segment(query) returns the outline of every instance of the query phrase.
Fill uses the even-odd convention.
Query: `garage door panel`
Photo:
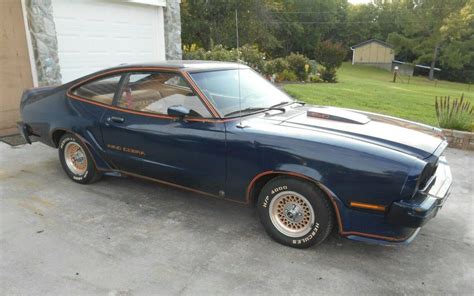
[[[82,76],[101,69],[124,63],[149,62],[164,60],[165,56],[163,29],[163,21],[162,8],[156,6],[101,0],[78,0],[74,1],[60,0],[53,0],[53,10],[58,40],[58,52],[63,82],[67,82]]]

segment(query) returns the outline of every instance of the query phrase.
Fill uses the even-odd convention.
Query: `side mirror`
[[[190,114],[191,110],[181,105],[176,105],[174,106],[170,106],[167,111],[168,115],[182,118],[187,116]]]

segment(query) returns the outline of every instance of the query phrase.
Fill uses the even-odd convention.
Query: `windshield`
[[[231,117],[238,116],[242,111],[242,115],[249,114],[288,103],[293,102],[291,98],[251,69],[246,68],[244,69],[224,70],[194,73],[190,73],[193,79],[202,91],[218,110],[222,114],[226,117]],[[239,75],[240,77],[240,101],[239,98]]]

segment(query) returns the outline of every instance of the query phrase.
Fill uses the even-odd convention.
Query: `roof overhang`
[[[414,67],[425,69],[430,69],[430,67],[428,66],[423,65],[419,64],[415,64],[415,65],[405,62],[397,60],[393,60],[392,63],[394,63],[404,65],[410,65]],[[441,71],[441,69],[439,68],[434,68],[435,71]]]
[[[351,45],[350,49],[353,50],[364,45],[369,44],[373,42],[377,43],[386,47],[393,49],[393,46],[387,43],[377,39],[371,39],[352,46]]]

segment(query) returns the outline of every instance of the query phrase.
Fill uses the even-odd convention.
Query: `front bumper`
[[[452,182],[452,177],[450,169],[445,157],[440,157],[437,169],[432,179],[427,188],[421,189],[413,199],[409,200],[403,200],[395,202],[391,205],[387,215],[387,219],[389,223],[412,228],[417,228],[423,226],[427,221],[436,216],[437,212],[443,205],[446,200],[449,196]]]

